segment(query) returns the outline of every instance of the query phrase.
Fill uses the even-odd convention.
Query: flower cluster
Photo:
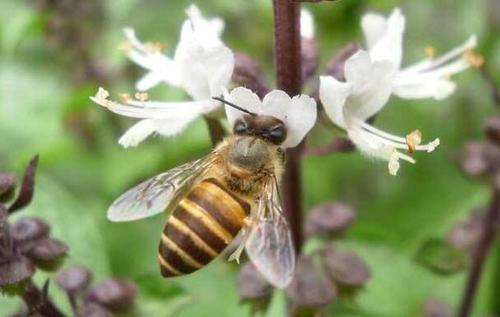
[[[205,19],[199,9],[193,5],[186,10],[187,18],[181,29],[179,42],[172,57],[167,56],[161,52],[163,46],[159,43],[141,43],[131,28],[124,29],[126,41],[123,47],[130,60],[148,71],[136,84],[137,93],[121,95],[122,102],[116,102],[110,99],[107,91],[101,88],[92,100],[113,112],[140,120],[120,138],[119,143],[125,147],[135,146],[152,134],[170,136],[178,133],[200,116],[213,117],[221,114],[217,110],[223,105],[212,97],[224,95],[241,106],[251,109],[259,108],[261,113],[286,119],[290,138],[282,147],[293,147],[299,143],[316,122],[316,104],[304,95],[291,98],[281,91],[275,90],[270,93],[257,62],[245,54],[232,52],[221,39],[224,23],[220,18]],[[400,166],[399,159],[415,163],[410,154],[416,151],[432,152],[439,144],[439,138],[422,145],[422,132],[415,130],[404,137],[396,136],[375,128],[369,121],[388,103],[391,94],[406,99],[432,98],[439,100],[451,95],[457,86],[449,77],[473,66],[480,66],[483,59],[472,51],[476,44],[476,39],[473,35],[462,45],[437,58],[432,47],[426,48],[427,58],[410,66],[402,67],[403,37],[405,26],[405,18],[400,9],[394,9],[388,18],[374,13],[368,13],[362,18],[361,26],[366,38],[367,47],[351,46],[343,58],[341,64],[329,65],[327,75],[320,77],[319,99],[326,113],[333,123],[346,131],[349,138],[362,153],[368,156],[388,161],[389,173],[395,176]],[[319,64],[319,51],[314,38],[314,20],[311,13],[303,10],[301,18],[302,30],[302,76],[304,81],[312,78]],[[146,91],[161,83],[183,89],[192,100],[175,102],[149,101]],[[231,93],[224,94],[226,88],[235,84],[242,84],[251,89],[261,97],[265,96],[262,106],[254,93],[237,86]],[[231,124],[237,115],[236,110],[226,107],[226,114]]]
[[[20,296],[26,305],[21,307],[17,315],[21,316],[34,315],[52,316],[56,317],[64,315],[59,308],[54,305],[48,295],[49,279],[40,290],[32,279],[37,269],[48,272],[54,272],[60,267],[68,251],[68,246],[60,240],[51,237],[51,227],[47,222],[38,217],[21,217],[11,224],[8,220],[9,216],[27,206],[31,202],[34,191],[34,183],[38,157],[34,157],[29,164],[25,171],[23,180],[16,198],[14,199],[16,179],[14,174],[0,172],[0,290],[3,294]],[[112,316],[112,313],[126,311],[132,306],[136,295],[136,286],[131,281],[111,278],[107,279],[87,290],[91,277],[90,271],[80,266],[73,266],[58,271],[56,275],[56,284],[67,294],[75,316]]]

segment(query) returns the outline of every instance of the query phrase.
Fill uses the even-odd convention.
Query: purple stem
[[[300,94],[302,86],[301,74],[301,60],[300,13],[300,2],[292,0],[273,0],[274,28],[274,54],[278,88],[293,96]],[[291,228],[295,246],[298,253],[302,246],[303,239],[302,220],[302,187],[300,158],[303,145],[299,145],[297,148],[287,150],[287,161],[283,183],[283,196],[284,210],[286,214]]]
[[[464,295],[463,295],[461,307],[458,316],[461,317],[469,317],[471,311],[483,269],[486,260],[496,236],[498,230],[497,230],[500,218],[500,190],[495,188],[492,200],[487,214],[483,222],[483,231],[482,236],[476,249],[473,256],[473,261],[472,268],[469,275]]]

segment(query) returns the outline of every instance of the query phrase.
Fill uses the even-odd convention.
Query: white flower
[[[125,29],[125,34],[128,40],[127,54],[130,59],[148,70],[147,74],[137,82],[136,88],[140,91],[144,91],[163,81],[175,87],[183,88],[194,101],[178,102],[169,102],[147,101],[143,98],[136,100],[125,98],[122,104],[108,100],[102,93],[90,98],[95,102],[106,107],[111,111],[125,116],[143,119],[132,127],[120,138],[119,143],[125,147],[135,146],[150,135],[156,133],[167,136],[179,133],[191,122],[200,116],[211,112],[222,106],[220,102],[214,101],[211,97],[221,95],[224,87],[228,85],[234,68],[234,56],[231,50],[225,46],[220,37],[224,25],[221,19],[205,19],[197,7],[193,5],[186,11],[188,16],[182,27],[180,38],[173,58],[163,55],[159,50],[159,45],[149,43],[143,44],[136,37],[133,29]]]
[[[261,101],[257,95],[247,88],[237,87],[228,94],[226,94],[226,99],[231,102],[251,112],[261,115],[265,115],[272,116],[281,120],[287,128],[287,136],[281,147],[284,148],[295,147],[300,143],[310,129],[314,126],[316,119],[316,102],[311,97],[304,95],[299,95],[292,98],[284,92],[280,90],[274,90],[268,93]],[[225,106],[226,114],[229,122],[232,126],[236,120],[242,117],[244,113],[230,106]]]
[[[314,18],[312,14],[309,10],[305,9],[301,9],[300,17],[301,35],[301,36],[309,39],[313,39],[315,35],[315,31]]]
[[[392,80],[392,92],[401,98],[414,99],[427,98],[444,99],[455,91],[455,84],[450,77],[472,66],[480,66],[481,58],[473,54],[472,49],[478,44],[475,35],[470,36],[465,43],[441,56],[434,58],[434,50],[430,46],[426,50],[428,57],[420,62],[403,68],[401,67],[403,48],[403,36],[405,28],[405,18],[400,9],[395,8],[387,19],[379,14],[371,13],[365,14],[362,19],[361,24],[367,43],[369,53],[372,61],[388,61],[392,63],[394,74]]]
[[[320,81],[320,98],[327,114],[334,123],[347,131],[349,137],[362,153],[372,157],[389,161],[389,171],[392,175],[396,174],[399,168],[399,158],[414,163],[414,159],[397,150],[420,151],[432,152],[439,143],[439,138],[426,145],[420,145],[421,134],[416,130],[405,138],[392,135],[377,129],[366,122],[371,117],[380,111],[387,102],[391,94],[392,84],[393,64],[388,60],[376,61],[372,60],[369,53],[365,51],[359,51],[347,60],[344,67],[346,82],[341,82],[330,76],[321,76]]]

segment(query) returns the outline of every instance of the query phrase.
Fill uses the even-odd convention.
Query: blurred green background
[[[126,26],[134,26],[141,39],[165,41],[168,52],[173,52],[188,1],[148,0],[97,1],[97,8],[70,10],[83,31],[80,39],[55,32],[62,22],[54,20],[55,12],[37,9],[41,1],[0,0],[0,170],[20,171],[36,152],[41,157],[34,202],[24,214],[43,216],[52,224],[54,235],[71,246],[67,263],[82,263],[93,271],[97,280],[112,275],[134,279],[141,288],[136,313],[142,316],[247,316],[251,310],[240,303],[234,286],[238,265],[218,260],[196,274],[168,281],[160,279],[157,268],[156,253],[160,230],[166,220],[161,217],[125,224],[110,224],[105,217],[106,208],[121,192],[143,179],[207,153],[211,147],[205,123],[200,119],[180,136],[173,138],[152,138],[133,149],[123,149],[116,140],[133,122],[108,113],[88,100],[101,84],[115,94],[134,91],[134,82],[144,72],[129,62],[117,48],[123,39],[121,29]],[[458,91],[445,101],[404,101],[393,97],[375,124],[401,136],[418,127],[428,141],[439,136],[442,145],[432,154],[417,154],[418,165],[404,164],[397,177],[389,176],[385,162],[370,162],[357,152],[318,157],[307,157],[304,161],[305,210],[321,202],[340,200],[352,204],[358,210],[358,219],[344,239],[337,242],[361,254],[373,270],[373,278],[352,302],[337,301],[330,306],[336,316],[421,316],[423,303],[429,296],[445,300],[453,307],[458,306],[466,276],[465,272],[449,276],[438,276],[418,265],[413,259],[419,246],[429,238],[442,237],[453,224],[466,217],[471,208],[488,202],[488,189],[477,182],[465,178],[456,166],[459,152],[465,140],[480,139],[483,120],[495,111],[488,87],[476,69],[457,75]],[[395,6],[400,6],[407,18],[403,63],[408,64],[424,57],[424,47],[432,44],[440,53],[460,44],[472,33],[479,35],[479,49],[493,71],[500,68],[500,10],[496,0],[390,1],[339,0],[335,2],[304,5],[314,13],[324,66],[338,49],[351,40],[363,41],[359,23],[363,12],[375,10],[388,14]],[[246,52],[262,62],[269,80],[273,82],[272,53],[272,9],[270,0],[242,1],[215,0],[197,2],[205,16],[221,16],[226,22],[224,38],[229,47]],[[498,246],[489,259],[473,315],[500,314],[500,255]],[[152,99],[165,100],[182,97],[178,91],[160,85],[151,92]],[[282,293],[276,291],[268,316],[282,316],[284,307]],[[326,144],[332,137],[320,127],[313,131],[309,140],[312,145]],[[19,300],[0,296],[0,316],[15,311]],[[53,286],[50,293],[67,309],[66,298]],[[81,65],[90,60],[95,67],[90,70]]]

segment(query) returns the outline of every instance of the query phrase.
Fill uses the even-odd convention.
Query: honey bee
[[[283,170],[285,157],[280,145],[285,139],[287,132],[285,124],[276,117],[257,115],[239,107],[221,98],[215,99],[246,113],[233,125],[233,134],[219,143],[210,154],[202,158],[177,167],[149,179],[124,193],[108,208],[108,218],[112,221],[131,221],[145,218],[164,212],[169,216],[162,233],[159,245],[158,258],[161,273],[163,277],[168,278],[191,273],[203,267],[220,254],[239,235],[239,245],[229,259],[238,259],[244,248],[251,261],[270,283],[278,287],[285,287],[291,280],[295,264],[295,254],[290,231],[280,203],[279,185]]]

